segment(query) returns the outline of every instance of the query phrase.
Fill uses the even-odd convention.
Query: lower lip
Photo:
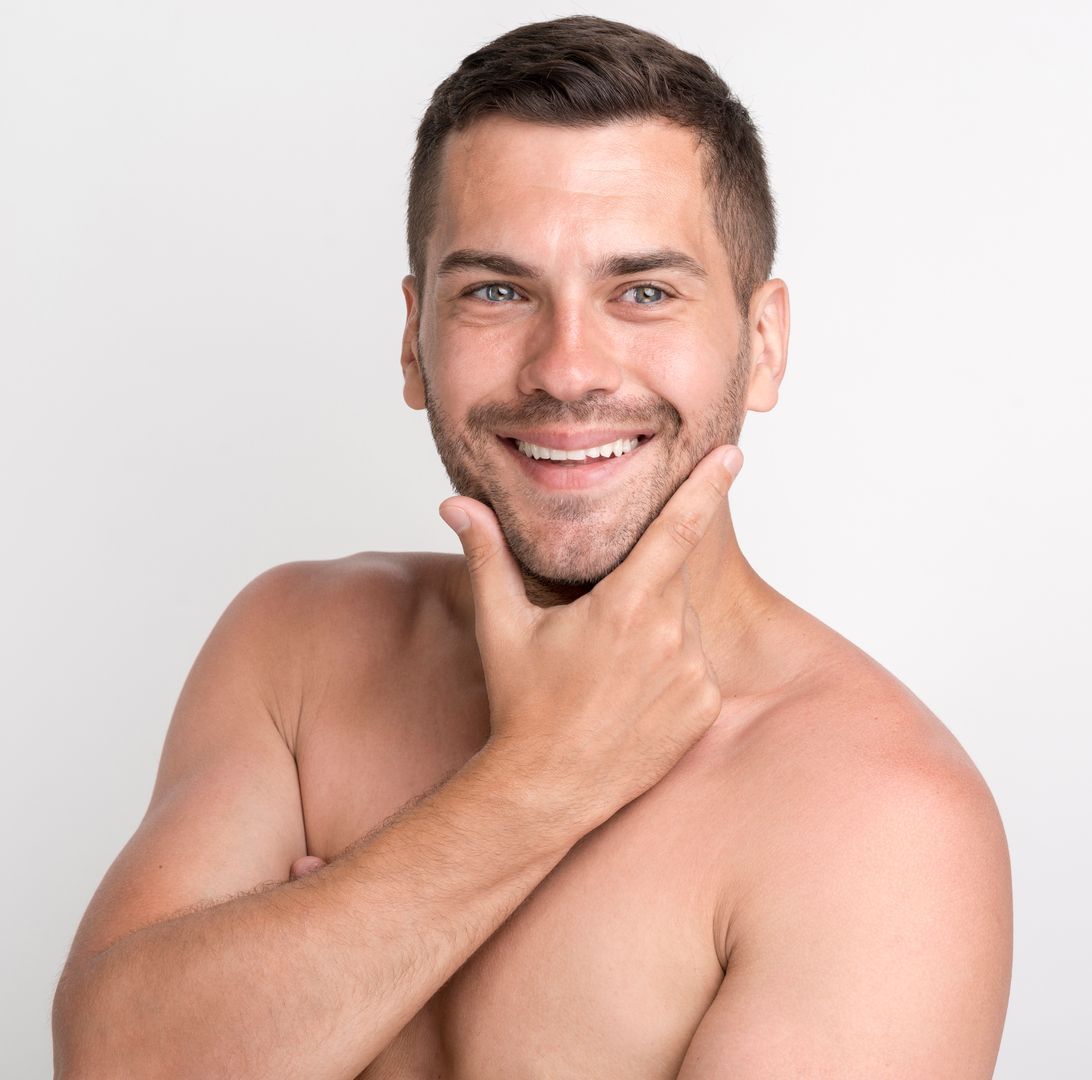
[[[639,455],[652,438],[641,440],[636,448],[621,456],[569,464],[528,457],[512,442],[505,438],[499,439],[527,476],[541,486],[553,490],[578,490],[593,487],[608,481],[621,474],[634,457]]]

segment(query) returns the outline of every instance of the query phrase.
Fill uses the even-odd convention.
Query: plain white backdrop
[[[515,24],[589,9],[559,5],[173,2],[0,2],[0,448],[3,465],[3,851],[0,1074],[15,1078],[50,1075],[50,998],[78,921],[103,873],[143,817],[174,700],[198,649],[227,602],[253,576],[280,562],[338,557],[357,550],[459,550],[435,509],[450,492],[423,417],[400,400],[404,198],[415,127],[434,86],[468,53]],[[1090,722],[1089,363],[1090,17],[1077,3],[652,3],[630,0],[589,10],[653,30],[710,60],[750,109],[764,136],[782,233],[775,273],[789,282],[793,316],[788,370],[776,410],[748,416],[741,441],[747,463],[730,496],[740,545],[761,576],[891,669],[950,727],[988,781],[1006,825],[1014,871],[1016,961],[998,1078],[1087,1077]]]

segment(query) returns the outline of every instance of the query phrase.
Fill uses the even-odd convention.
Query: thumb
[[[465,555],[473,591],[477,624],[480,628],[499,612],[511,612],[514,605],[530,607],[521,572],[492,510],[482,503],[464,495],[445,500],[439,507],[440,516],[457,534]]]

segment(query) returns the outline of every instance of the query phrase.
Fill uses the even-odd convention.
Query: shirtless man
[[[1007,1004],[1011,959],[1011,880],[1004,831],[987,786],[952,734],[896,677],[760,579],[738,548],[727,499],[744,411],[773,408],[785,368],[789,318],[786,284],[770,277],[774,222],[760,144],[747,114],[703,62],[646,33],[585,16],[519,28],[472,56],[438,89],[419,133],[409,220],[411,263],[402,359],[407,403],[425,409],[456,492],[441,508],[465,555],[367,553],[275,567],[245,587],[216,625],[182,689],[146,818],[105,876],[79,928],[53,1007],[59,1077],[191,1077],[704,1080],[991,1077]],[[610,445],[611,451],[560,462],[558,452]],[[821,453],[802,464],[823,482]]]

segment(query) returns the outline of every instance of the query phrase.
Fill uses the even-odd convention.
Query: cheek
[[[459,323],[442,327],[436,338],[432,354],[435,358],[431,368],[437,386],[443,384],[454,393],[468,394],[477,397],[490,397],[500,392],[510,396],[505,380],[510,382],[524,352],[524,344],[520,328],[511,325]]]
[[[472,321],[452,322],[442,329],[440,337],[444,355],[462,358],[464,362],[472,358],[478,371],[503,370],[518,362],[531,346],[533,323],[532,319],[495,318]]]
[[[664,335],[661,339],[644,341],[641,346],[641,355],[631,369],[635,378],[640,381],[644,390],[662,398],[673,406],[686,424],[694,417],[706,414],[724,396],[727,373],[727,358],[711,350],[708,340],[676,333]]]

